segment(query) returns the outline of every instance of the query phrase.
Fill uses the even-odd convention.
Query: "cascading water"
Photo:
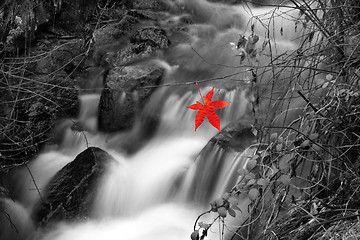
[[[16,197],[23,208],[22,214],[28,218],[33,206],[41,197],[36,189],[44,189],[50,178],[60,169],[88,146],[101,147],[115,157],[117,164],[111,165],[101,182],[93,210],[93,216],[88,220],[77,223],[60,223],[46,233],[29,234],[29,239],[56,240],[70,240],[112,239],[135,240],[145,239],[156,240],[183,240],[189,238],[195,218],[204,210],[209,208],[208,203],[230,189],[237,180],[236,171],[245,164],[249,152],[239,153],[226,151],[215,145],[207,145],[208,141],[218,132],[207,121],[194,133],[194,125],[195,111],[185,108],[200,100],[195,85],[191,86],[178,92],[174,86],[167,96],[162,90],[155,91],[146,109],[152,109],[153,105],[163,104],[159,127],[154,137],[137,152],[130,157],[124,154],[112,144],[108,143],[117,139],[116,135],[109,136],[97,132],[97,108],[93,108],[99,100],[99,94],[81,95],[82,107],[75,125],[85,132],[73,131],[70,126],[74,126],[73,122],[68,121],[61,126],[62,140],[55,147],[50,147],[29,165],[29,169],[21,169],[14,176]],[[245,67],[237,68],[239,61],[234,50],[229,43],[237,41],[239,32],[244,33],[246,24],[238,21],[249,18],[241,16],[247,12],[238,10],[243,6],[229,6],[209,3],[204,0],[190,0],[182,2],[189,8],[193,8],[195,24],[189,26],[190,43],[179,44],[166,54],[164,59],[154,61],[168,67],[165,81],[169,83],[184,81],[188,82],[215,77],[221,78],[239,72],[229,79],[207,83],[207,88],[200,84],[202,93],[206,94],[214,84],[217,90],[213,97],[233,103],[219,111],[222,127],[229,123],[240,119],[248,113],[248,101],[245,92],[237,82],[249,79],[249,72]],[[215,226],[211,231],[209,239],[217,239],[219,234]],[[245,214],[247,201],[245,198],[242,204]],[[216,14],[209,16],[211,7]],[[284,51],[291,48],[291,44],[287,44]],[[119,138],[126,137],[123,133],[118,133]],[[24,226],[31,226],[32,222],[28,221]],[[8,235],[0,235],[5,237],[10,240]]]
[[[222,178],[215,182],[215,186],[209,186],[205,183],[201,183],[203,190],[213,191],[212,197],[208,196],[205,201],[188,201],[189,195],[193,190],[193,184],[181,184],[187,178],[198,178],[197,174],[190,170],[196,157],[216,131],[210,126],[205,125],[195,133],[193,121],[196,114],[185,107],[200,98],[196,94],[190,91],[182,96],[171,95],[165,102],[159,130],[151,141],[133,156],[129,157],[123,155],[115,149],[107,148],[104,144],[104,136],[97,134],[87,134],[87,141],[90,146],[103,146],[119,163],[110,166],[107,174],[101,182],[93,212],[93,220],[76,224],[60,223],[55,230],[40,237],[42,239],[110,239],[139,239],[187,239],[193,223],[199,213],[206,207],[211,198],[221,193]],[[66,164],[73,160],[75,156],[86,148],[86,141],[80,141],[79,133],[67,134],[57,150],[50,150],[42,154],[30,164],[29,168],[38,186],[34,186],[32,179],[25,168],[18,174],[20,191],[23,195],[19,197],[30,210],[39,197],[36,187],[43,190],[51,177]],[[236,111],[238,119],[242,116],[245,102],[236,104],[236,98],[241,98],[241,91],[233,91],[224,93],[224,99],[235,102],[229,111],[225,111],[220,115],[223,122],[229,122]],[[204,154],[210,155],[215,159],[208,159],[207,168],[211,169],[215,162],[221,165],[221,161],[231,161],[232,157],[216,159],[217,155],[213,155],[213,150],[204,150]],[[222,171],[224,176],[229,172],[236,172],[237,168],[232,163],[224,165]],[[92,96],[82,96],[91,102]],[[91,107],[91,104],[85,104],[81,108]],[[207,92],[208,88],[201,90]],[[243,161],[238,161],[237,166]],[[85,108],[80,112],[86,112]],[[24,186],[24,182],[29,183]]]

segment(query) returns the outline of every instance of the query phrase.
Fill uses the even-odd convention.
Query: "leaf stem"
[[[198,89],[199,93],[201,97],[201,99],[204,105],[207,105],[205,103],[202,95],[199,87],[197,82],[196,81],[196,85]]]

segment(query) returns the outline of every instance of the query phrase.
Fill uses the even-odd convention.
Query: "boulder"
[[[159,21],[164,20],[168,18],[168,14],[164,13],[156,12],[149,10],[142,10],[136,9],[132,9],[127,12],[128,16],[129,15],[137,18],[141,20],[146,20]]]
[[[193,169],[195,178],[193,178],[190,184],[191,188],[188,198],[205,204],[212,200],[213,194],[216,189],[216,186],[219,181],[222,181],[222,189],[230,190],[235,185],[239,175],[236,171],[242,166],[243,161],[237,157],[233,152],[242,152],[254,142],[256,138],[252,131],[251,122],[250,118],[239,122],[231,123],[221,130],[223,131],[212,138],[201,151],[195,161],[195,168]],[[223,169],[227,167],[227,180],[225,181],[221,173],[225,170]]]
[[[167,49],[170,45],[170,41],[167,36],[165,30],[160,28],[151,26],[152,27],[146,27],[136,30],[130,39],[131,45],[121,49],[122,50],[117,51],[115,56],[107,57],[106,62],[110,65],[114,67],[121,67],[127,65],[133,65],[146,62],[152,58],[156,57],[155,54],[161,54],[161,49]]]
[[[125,15],[120,21],[116,23],[110,24],[102,28],[100,28],[94,31],[94,48],[93,57],[95,61],[96,65],[104,67],[111,68],[116,60],[116,54],[120,51],[125,48],[130,44],[128,39],[131,34],[135,30],[133,30],[139,22],[137,18],[129,15]]]
[[[129,129],[133,126],[136,116],[144,106],[147,100],[153,92],[155,88],[143,88],[158,85],[161,81],[164,70],[154,66],[127,66],[125,67],[117,67],[111,70],[107,78],[107,82],[100,98],[99,111],[99,131],[110,132]]]
[[[169,5],[163,0],[133,0],[131,3],[131,4],[130,8],[142,10],[163,11],[165,11],[169,10]]]
[[[95,47],[99,47],[104,46],[108,44],[113,44],[118,41],[119,41],[119,39],[127,35],[139,21],[137,18],[129,15],[125,15],[120,21],[115,23],[109,24],[101,28],[94,30],[94,45]]]
[[[170,46],[170,42],[166,34],[165,30],[162,29],[157,27],[151,26],[150,27],[146,27],[138,30],[131,36],[130,41],[132,43],[137,45],[147,47],[145,46],[150,46],[154,48],[161,49],[165,49],[169,47]]]
[[[130,11],[119,23],[111,24],[94,32],[95,43],[94,46],[94,58],[97,65],[108,68],[126,65],[124,64],[130,65],[135,61],[148,57],[158,49],[167,49],[170,45],[170,41],[167,36],[166,31],[158,27],[152,26],[144,27],[139,29],[140,25],[139,19],[150,18],[152,16],[142,15],[146,11]]]
[[[102,149],[94,147],[90,147],[78,155],[75,159],[60,170],[53,178],[47,186],[46,193],[43,200],[36,209],[37,210],[34,214],[36,219],[41,226],[45,226],[50,223],[54,223],[63,220],[77,220],[89,217],[91,212],[91,208],[95,197],[99,181],[105,170],[107,165],[115,162],[114,158]]]
[[[122,18],[119,22],[113,23],[101,28],[94,30],[94,58],[97,65],[104,67],[112,68],[124,57],[129,58],[128,55],[138,54],[144,52],[151,52],[155,49],[164,49],[169,47],[170,41],[167,36],[165,30],[152,26],[140,28],[145,25],[142,21],[154,21],[163,20],[167,18],[166,14],[162,13],[157,13],[151,10],[130,9]],[[125,50],[126,54],[117,54],[120,52]],[[129,46],[131,42],[133,45]]]
[[[228,125],[219,133],[209,141],[217,145],[224,149],[232,149],[236,151],[241,152],[242,151],[253,143],[256,139],[256,137],[253,132],[253,127],[252,127],[248,124],[246,124],[242,122],[235,122],[237,123],[232,123]]]

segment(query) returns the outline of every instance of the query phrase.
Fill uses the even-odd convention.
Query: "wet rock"
[[[105,87],[100,98],[99,111],[99,130],[106,132],[110,132],[128,129],[132,127],[135,121],[136,116],[144,106],[147,100],[153,92],[155,88],[146,88],[160,84],[164,70],[154,66],[127,66],[125,67],[119,67],[112,69],[109,73]]]
[[[136,9],[144,10],[163,11],[169,10],[169,7],[164,0],[133,0],[132,3],[131,8]]]
[[[140,64],[145,63],[151,59],[156,53],[156,49],[152,48],[151,46],[137,45],[132,45],[117,52],[115,56],[114,55],[112,59],[108,58],[107,60],[114,68],[132,65],[136,65]]]
[[[221,148],[226,149],[232,149],[239,152],[243,151],[246,148],[253,143],[256,139],[256,137],[253,132],[253,128],[249,125],[245,123],[241,122],[235,122],[237,123],[232,123],[228,125],[219,133],[209,141],[220,146]]]
[[[155,12],[150,10],[146,10],[130,9],[127,14],[131,16],[135,17],[141,20],[151,20],[155,21],[164,20],[168,18],[168,14],[164,13]]]
[[[104,86],[106,77],[110,69],[106,69],[101,67],[90,67],[83,71],[82,71],[81,75],[80,75],[74,79],[75,82],[82,94],[83,93],[98,93],[100,94]]]
[[[238,180],[238,175],[237,170],[242,166],[243,162],[241,159],[234,159],[234,152],[242,152],[255,141],[255,137],[252,132],[251,121],[246,119],[240,122],[232,123],[222,129],[222,131],[212,138],[201,151],[199,155],[196,158],[195,163],[194,176],[197,176],[191,182],[190,194],[188,196],[189,200],[192,199],[204,203],[209,203],[211,200],[212,194],[215,190],[217,181],[223,181],[223,189],[230,189],[235,185]],[[221,174],[231,161],[231,167],[227,170],[227,180],[224,181]]]
[[[120,67],[130,65],[142,64],[154,57],[156,57],[156,54],[162,54],[160,49],[167,49],[170,45],[170,41],[166,35],[166,33],[163,29],[155,27],[146,27],[136,31],[131,37],[130,42],[132,43],[131,45],[121,49],[111,56],[108,54],[106,61],[110,67]]]
[[[94,46],[94,51],[93,55],[96,65],[99,66],[110,68],[112,67],[115,61],[117,52],[118,52],[125,48],[130,44],[129,37],[135,30],[136,25],[139,23],[139,20],[135,17],[128,15],[126,15],[117,23],[107,25],[107,26],[94,31],[94,37],[95,41]]]
[[[39,224],[43,226],[63,220],[77,220],[89,217],[92,205],[94,201],[99,181],[106,168],[107,165],[115,161],[113,157],[106,152],[99,148],[91,147],[79,154],[75,159],[60,170],[48,184],[45,198],[40,204],[35,213],[35,217]]]
[[[96,29],[94,32],[95,47],[99,46],[103,46],[120,40],[119,39],[128,34],[139,21],[137,18],[129,15],[125,15],[120,21],[116,23],[110,24],[102,28]]]
[[[116,57],[112,59],[107,59],[113,68],[107,76],[105,87],[100,100],[99,111],[99,130],[109,132],[130,129],[133,125],[137,114],[143,107],[155,88],[143,88],[145,87],[158,85],[161,81],[164,70],[158,67],[145,63],[151,59],[158,49],[164,49],[169,47],[170,42],[166,35],[166,33],[163,29],[156,27],[146,27],[136,31],[132,36],[130,40],[132,45],[122,49],[116,53]]]
[[[94,32],[95,39],[94,52],[94,57],[96,65],[110,69],[117,66],[121,66],[125,64],[129,65],[133,64],[131,62],[150,56],[156,49],[164,49],[170,47],[170,42],[165,31],[160,28],[152,26],[139,28],[141,27],[140,19],[150,17],[152,16],[138,16],[135,11],[131,11],[118,23],[109,25]],[[146,12],[149,14],[154,14],[153,12],[141,11],[142,13]]]
[[[131,36],[130,41],[131,43],[136,44],[145,48],[146,46],[150,46],[154,48],[165,49],[169,47],[170,46],[170,42],[166,34],[165,30],[162,29],[157,27],[151,27],[146,27],[138,30]]]

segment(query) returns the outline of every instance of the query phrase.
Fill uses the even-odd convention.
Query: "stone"
[[[128,15],[126,15],[117,23],[110,24],[105,27],[98,29],[94,31],[94,48],[93,57],[96,65],[108,68],[111,68],[116,60],[116,54],[123,49],[127,48],[130,43],[129,41],[129,37],[135,30],[136,26],[139,22],[138,18]]]
[[[151,26],[150,27],[146,27],[138,30],[131,36],[130,41],[131,43],[139,45],[150,46],[154,48],[162,49],[166,49],[170,46],[170,42],[166,34],[165,30],[162,29],[157,27]]]
[[[242,151],[253,143],[256,139],[256,137],[253,132],[253,128],[249,125],[241,122],[235,122],[237,123],[232,123],[228,125],[219,133],[209,141],[220,146],[221,148],[226,149],[232,149],[236,151],[241,152]]]
[[[91,210],[98,186],[98,184],[108,164],[115,163],[115,159],[109,154],[100,148],[90,147],[81,153],[71,162],[62,168],[51,180],[47,187],[44,199],[35,210],[35,218],[40,225],[44,226],[64,220],[78,220],[88,218],[91,214]]]
[[[195,159],[196,163],[196,168],[192,170],[196,177],[192,179],[191,185],[191,191],[189,194],[189,199],[196,199],[197,202],[208,203],[214,199],[210,199],[215,190],[216,183],[221,180],[224,181],[223,189],[230,189],[237,183],[239,174],[236,172],[241,165],[241,159],[237,159],[234,163],[231,159],[235,160],[233,152],[241,153],[252,144],[253,144],[256,139],[255,135],[252,132],[251,122],[251,117],[246,117],[246,118],[233,123],[228,124],[225,128],[210,140]],[[232,168],[233,170],[228,172],[226,181],[221,177],[224,177],[220,174],[229,162],[227,161],[231,161]]]
[[[125,64],[131,65],[131,62],[143,59],[144,57],[148,57],[158,49],[167,49],[170,45],[170,41],[167,36],[166,31],[158,27],[152,26],[140,28],[139,18],[140,19],[151,17],[142,15],[146,11],[141,11],[141,15],[138,11],[131,11],[118,23],[109,25],[101,29],[95,31],[94,58],[97,66],[101,66],[110,69],[117,66],[121,66]]]
[[[109,51],[106,55],[106,59],[101,62],[107,62],[108,66],[115,67],[121,67],[130,65],[134,65],[144,63],[152,58],[156,57],[162,54],[162,49],[167,49],[170,45],[170,41],[167,36],[165,30],[157,27],[145,27],[135,31],[133,35],[131,36],[130,41],[132,44],[117,51],[110,54]]]
[[[130,9],[127,14],[131,16],[135,17],[141,20],[148,20],[159,21],[164,20],[168,18],[168,14],[164,13],[155,12],[150,10],[146,10]]]
[[[133,0],[131,8],[135,9],[144,10],[162,11],[166,11],[169,10],[169,5],[165,3],[167,2],[163,0]]]
[[[117,41],[122,37],[127,35],[139,21],[137,18],[129,15],[125,15],[120,21],[115,23],[109,24],[104,27],[94,30],[94,35],[95,47],[102,46],[113,43]]]
[[[99,131],[111,132],[129,129],[133,126],[136,116],[144,106],[146,102],[155,89],[156,88],[146,88],[152,86],[157,86],[161,81],[164,70],[155,66],[128,66],[124,67],[117,67],[111,70],[107,78],[107,82],[101,95],[99,107]]]

